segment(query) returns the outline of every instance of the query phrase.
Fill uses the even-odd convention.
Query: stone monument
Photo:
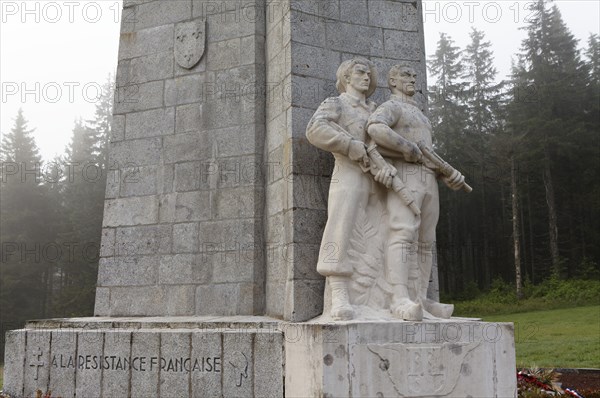
[[[341,95],[315,114],[326,114],[339,105],[344,110],[335,124],[343,131],[374,140],[382,154],[397,167],[384,136],[397,131],[395,124],[381,125],[376,106],[388,98],[388,81],[377,80],[375,71],[387,71],[399,63],[410,66],[414,87],[426,88],[421,1],[373,0],[278,1],[212,0],[124,0],[110,156],[112,166],[108,181],[96,299],[95,317],[30,321],[25,328],[7,333],[4,390],[17,397],[33,397],[37,389],[63,397],[340,396],[514,396],[516,391],[513,329],[511,324],[491,324],[456,318],[438,319],[423,296],[430,279],[426,267],[404,266],[395,271],[409,270],[408,291],[395,294],[384,274],[383,247],[369,244],[356,248],[354,234],[382,240],[383,224],[370,228],[373,211],[382,214],[399,171],[383,166],[371,177],[360,168],[374,165],[371,148],[351,143],[345,153],[349,169],[338,174],[331,154],[310,144],[305,134],[308,125],[319,128],[313,116],[324,98]],[[345,222],[349,245],[342,255],[362,260],[354,263],[360,269],[324,271],[319,254],[327,218],[327,193],[348,178],[357,180],[353,198],[365,201]],[[422,307],[424,319],[405,320],[404,312],[389,307],[402,296]],[[357,278],[348,285],[346,277],[374,269],[377,289],[365,295],[365,281]],[[415,103],[424,110],[426,98],[417,90]],[[435,305],[437,297],[434,284],[427,293]],[[339,64],[359,57],[365,60],[346,62],[340,79]],[[415,148],[413,156],[402,161],[422,160]],[[461,177],[446,179],[455,188]],[[441,307],[439,315],[449,315],[448,307]],[[336,292],[347,290],[347,300]],[[343,80],[350,70],[351,82]]]

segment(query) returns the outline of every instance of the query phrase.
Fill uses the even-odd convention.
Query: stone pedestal
[[[5,365],[4,391],[15,397],[33,397],[36,390],[52,391],[52,397],[138,397],[142,398],[155,397],[283,397],[283,386],[284,335],[279,322],[271,318],[242,316],[221,317],[102,318],[61,319],[29,322],[24,329],[8,332]]]
[[[33,397],[37,389],[62,397],[192,397],[213,396],[236,397],[384,397],[393,396],[428,397],[516,397],[514,337],[512,324],[461,320],[413,322],[389,321],[289,323],[266,317],[234,316],[226,317],[95,318],[35,321],[27,324],[25,329],[8,332],[5,359],[4,391],[16,397]]]
[[[298,339],[286,338],[286,392],[292,392],[292,396],[351,397],[516,397],[514,334],[513,325],[508,323],[487,323],[468,320],[453,319],[444,321],[404,322],[400,321],[374,322],[349,322],[327,323],[313,322],[297,324]]]

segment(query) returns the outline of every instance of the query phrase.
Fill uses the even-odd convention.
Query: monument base
[[[8,332],[6,341],[4,391],[15,397],[33,397],[37,390],[52,392],[52,397],[104,397],[108,398],[133,397],[147,398],[152,397],[283,397],[284,377],[283,358],[284,343],[281,322],[272,318],[248,316],[204,317],[93,318],[57,319],[28,322],[25,329]]]
[[[514,337],[513,323],[487,323],[466,319],[454,318],[449,320],[430,320],[419,322],[393,321],[389,322],[355,321],[333,323],[316,320],[296,325],[299,338],[295,342],[287,335],[285,348],[286,362],[286,393],[292,390],[293,396],[314,397],[517,397]]]
[[[189,397],[212,396],[239,397],[374,397],[383,396],[516,397],[514,337],[512,324],[481,322],[454,318],[446,321],[402,322],[354,321],[334,323],[316,320],[303,323],[290,323],[267,317],[234,316],[228,317],[94,318],[58,319],[29,322],[24,329],[8,332],[5,356],[4,392],[16,397],[33,397],[38,389],[62,397]]]

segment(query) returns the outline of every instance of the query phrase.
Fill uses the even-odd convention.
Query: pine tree
[[[495,175],[497,171],[490,168],[492,161],[490,141],[502,125],[500,112],[502,103],[501,94],[502,84],[496,83],[497,71],[493,64],[493,55],[490,42],[485,40],[485,34],[473,27],[470,34],[471,42],[464,50],[461,63],[463,67],[463,78],[468,83],[469,87],[464,98],[468,113],[468,124],[465,129],[465,148],[464,155],[469,162],[468,170],[472,170],[473,182],[477,188],[476,192],[464,200],[465,210],[473,213],[479,208],[481,212],[476,219],[483,219],[487,222],[476,222],[468,226],[473,231],[479,231],[478,235],[482,238],[477,247],[479,261],[483,266],[481,270],[476,266],[480,286],[484,286],[491,282],[490,256],[490,246],[494,244],[489,237],[495,223],[491,216],[489,209],[497,199],[500,191],[496,188],[497,181],[493,181],[493,185],[489,187],[489,174]]]
[[[461,52],[448,35],[441,33],[435,54],[430,58],[429,69],[435,80],[435,84],[429,88],[431,98],[429,104],[430,114],[433,130],[434,145],[441,156],[459,170],[465,170],[464,139],[467,115],[464,101],[465,85],[460,81],[463,70],[460,60]],[[467,275],[472,278],[473,266],[472,258],[461,262],[464,258],[457,253],[461,240],[460,232],[464,227],[466,220],[463,214],[458,215],[459,203],[456,196],[446,190],[442,189],[440,193],[440,202],[442,211],[438,228],[438,250],[441,276],[440,280],[442,289],[454,291],[462,289],[463,279],[455,279],[454,275]]]
[[[465,85],[460,81],[463,70],[460,58],[461,54],[460,50],[448,35],[441,33],[436,52],[429,62],[429,71],[436,79],[435,84],[429,89],[430,95],[430,119],[434,128],[436,145],[446,156],[454,156],[457,151],[458,141],[464,132],[465,122],[465,116],[464,95]]]
[[[526,28],[527,36],[523,43],[519,63],[514,72],[517,92],[511,108],[515,131],[525,134],[523,144],[527,149],[527,164],[541,172],[547,212],[547,233],[552,269],[556,272],[562,272],[564,259],[559,246],[559,230],[561,209],[567,213],[571,210],[573,185],[569,181],[574,177],[572,168],[568,173],[555,165],[562,164],[578,165],[577,159],[581,154],[574,145],[582,131],[582,113],[585,108],[585,93],[587,82],[587,72],[577,49],[577,42],[563,22],[560,12],[556,6],[549,7],[546,1],[538,0],[535,14]],[[570,220],[565,220],[565,229]]]
[[[47,314],[47,303],[50,297],[48,287],[52,272],[52,265],[48,258],[51,247],[55,240],[55,232],[52,227],[53,218],[52,205],[48,199],[48,189],[41,172],[43,167],[42,160],[32,134],[33,129],[29,129],[22,110],[19,109],[13,129],[3,137],[0,158],[3,173],[0,185],[0,239],[2,243],[2,257],[0,265],[0,311],[3,322],[20,325],[27,319],[43,317]]]
[[[57,311],[63,316],[90,315],[93,310],[98,265],[102,220],[108,161],[108,143],[112,114],[112,85],[109,79],[96,106],[95,118],[86,122],[79,120],[75,124],[71,141],[67,149],[64,161],[69,167],[70,172],[62,182],[62,191],[65,223],[61,235],[61,240],[72,244],[79,248],[74,256],[61,264],[61,294],[55,305]]]
[[[600,85],[600,39],[598,34],[591,34],[588,39],[588,47],[585,53],[587,59],[588,59],[590,74],[590,78],[591,82],[597,86]]]

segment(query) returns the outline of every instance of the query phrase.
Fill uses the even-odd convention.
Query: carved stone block
[[[383,397],[394,396],[427,397],[435,396],[444,397],[488,396],[516,397],[514,334],[512,324],[475,322],[462,320],[430,322],[371,322],[323,323],[313,322],[296,325],[298,338],[296,342],[288,340],[286,346],[286,393],[293,390],[294,396],[355,397]]]

